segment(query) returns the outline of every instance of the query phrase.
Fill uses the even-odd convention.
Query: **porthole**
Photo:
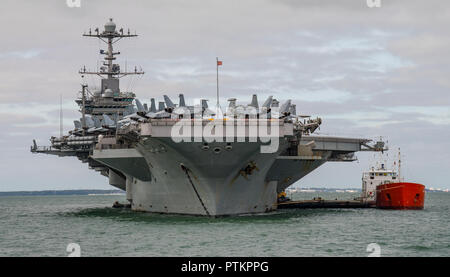
[[[215,147],[213,150],[215,154],[218,154],[222,151],[220,147]]]

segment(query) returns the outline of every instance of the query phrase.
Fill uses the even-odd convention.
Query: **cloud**
[[[95,39],[80,37],[91,27],[101,26],[112,16],[118,26],[138,31],[139,38],[119,41],[114,48],[122,53],[116,62],[129,69],[141,66],[146,73],[142,78],[122,81],[122,89],[134,91],[143,102],[166,93],[176,100],[178,93],[184,93],[188,102],[202,98],[215,99],[216,79],[215,57],[219,57],[224,63],[220,70],[221,103],[225,105],[227,98],[236,97],[242,103],[249,103],[253,93],[258,93],[260,101],[271,94],[281,101],[292,98],[299,112],[322,117],[324,123],[320,131],[363,136],[390,135],[398,145],[407,145],[408,160],[414,172],[421,172],[420,161],[435,160],[437,149],[441,149],[440,162],[422,174],[437,184],[439,180],[448,180],[449,153],[448,132],[449,127],[450,87],[450,30],[444,27],[450,25],[450,6],[444,1],[382,1],[382,8],[368,8],[365,0],[324,1],[306,0],[191,1],[133,0],[127,5],[115,0],[82,1],[81,8],[68,8],[62,0],[43,1],[38,4],[23,0],[5,0],[2,4],[0,23],[5,26],[0,47],[0,97],[1,123],[7,126],[8,135],[1,135],[0,140],[16,150],[1,158],[3,169],[1,178],[11,181],[9,159],[16,156],[14,165],[19,166],[21,161],[37,162],[38,158],[27,152],[32,137],[43,143],[58,133],[59,111],[59,96],[63,94],[65,131],[72,127],[72,120],[78,118],[76,104],[72,101],[77,95],[82,81],[76,72],[83,66],[94,70],[99,64],[99,50],[105,47]],[[67,179],[66,175],[89,176],[100,185],[108,181],[94,176],[76,160],[68,162],[67,173],[60,164],[69,159],[39,157],[61,170],[48,179],[48,186],[57,186],[63,179],[67,187],[76,186],[78,181]],[[338,182],[329,185],[346,185],[346,180],[329,178],[325,170],[307,182]],[[84,79],[91,87],[98,85],[98,79],[90,76]],[[31,187],[25,181],[18,181],[25,187]],[[15,188],[1,185],[5,189]]]
[[[39,55],[40,53],[40,51],[35,49],[29,49],[31,50],[15,51],[8,52],[2,53],[0,53],[0,59],[11,58],[30,59],[35,57]]]

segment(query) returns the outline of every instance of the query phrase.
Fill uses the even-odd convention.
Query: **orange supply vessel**
[[[402,182],[393,182],[391,183],[381,184],[376,187],[376,207],[384,209],[424,209],[425,186],[421,184],[416,183]]]
[[[368,171],[363,173],[362,184],[362,189],[361,200],[366,203],[382,209],[424,209],[425,186],[421,184],[408,182],[404,182],[400,174],[401,164],[401,158],[400,150],[399,148],[398,157],[398,172],[393,169],[387,169],[384,163],[377,167],[373,167]]]

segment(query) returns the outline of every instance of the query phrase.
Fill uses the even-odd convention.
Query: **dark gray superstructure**
[[[142,104],[132,92],[120,91],[119,78],[132,74],[144,74],[139,70],[122,72],[119,65],[113,63],[119,53],[113,51],[113,43],[122,38],[137,36],[118,30],[112,19],[106,24],[103,32],[96,30],[85,35],[103,40],[109,48],[99,52],[105,56],[105,61],[100,70],[92,72],[83,68],[79,74],[94,74],[102,77],[100,89],[91,92],[87,85],[82,85],[81,95],[76,101],[83,117],[74,122],[75,128],[63,137],[51,137],[51,147],[38,147],[35,142],[31,149],[32,153],[43,153],[61,156],[75,156],[108,178],[110,184],[125,191],[133,210],[155,212],[215,216],[267,212],[276,208],[278,194],[316,168],[328,161],[354,161],[353,153],[363,150],[379,151],[385,147],[382,143],[370,146],[370,140],[315,136],[311,134],[321,125],[321,118],[311,119],[296,115],[296,108],[289,99],[281,105],[271,96],[260,106],[256,94],[248,105],[238,105],[236,99],[229,99],[229,105],[225,112],[220,112],[219,107],[210,109],[205,99],[199,105],[187,106],[183,95],[179,94],[179,100],[177,105],[165,94],[163,102],[156,103],[152,98],[150,105]]]

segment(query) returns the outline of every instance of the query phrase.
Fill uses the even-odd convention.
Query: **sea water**
[[[368,245],[374,243],[379,247],[379,256],[450,256],[450,193],[426,192],[425,210],[334,209],[310,209],[282,210],[264,214],[215,218],[196,216],[167,215],[136,212],[130,210],[111,208],[113,201],[125,202],[125,195],[45,196],[8,196],[0,197],[0,256],[69,256],[67,246],[72,243],[79,245],[80,256],[369,256]],[[290,196],[295,199],[311,199],[316,196],[325,199],[351,199],[359,195],[350,193],[301,192]]]

